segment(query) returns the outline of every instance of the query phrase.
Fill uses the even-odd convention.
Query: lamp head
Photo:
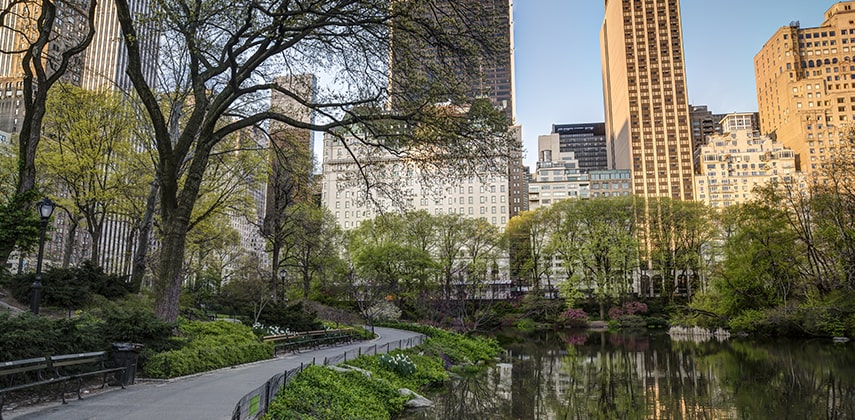
[[[50,218],[54,210],[55,206],[54,202],[53,202],[49,198],[45,197],[37,203],[37,207],[39,215],[42,220],[46,220]]]

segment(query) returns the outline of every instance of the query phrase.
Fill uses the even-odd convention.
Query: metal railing
[[[285,386],[307,367],[318,364],[318,361],[313,358],[312,362],[308,364],[301,363],[299,367],[275,374],[266,382],[240,399],[236,405],[232,415],[232,420],[254,420],[265,414],[270,404],[279,393],[283,390]],[[380,345],[362,346],[344,352],[338,355],[324,358],[321,366],[337,365],[364,355],[374,355],[386,353],[393,350],[410,348],[422,344],[426,338],[423,334],[411,338],[385,343]]]

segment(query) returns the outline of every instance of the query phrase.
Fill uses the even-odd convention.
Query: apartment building
[[[761,131],[794,150],[797,167],[814,182],[822,182],[824,169],[833,155],[839,151],[853,150],[851,130],[855,115],[855,1],[841,1],[831,6],[824,14],[824,20],[819,27],[802,28],[797,21],[778,29],[755,56],[754,61]]]

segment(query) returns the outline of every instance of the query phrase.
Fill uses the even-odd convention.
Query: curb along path
[[[41,419],[54,420],[101,419],[231,419],[236,406],[262,387],[275,376],[314,363],[323,364],[326,359],[330,365],[344,361],[343,354],[349,360],[371,348],[378,353],[397,348],[398,344],[422,335],[414,332],[376,327],[375,331],[380,338],[367,342],[359,342],[346,345],[284,355],[268,360],[162,382],[140,382],[127,388],[89,396],[81,400],[70,400],[68,405],[53,404],[33,409],[26,408],[4,412],[4,419]],[[241,404],[241,412],[246,410],[246,404]]]

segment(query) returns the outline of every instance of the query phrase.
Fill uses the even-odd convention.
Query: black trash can
[[[134,383],[139,356],[140,351],[144,348],[144,345],[136,343],[112,343],[113,356],[116,367],[125,367],[124,372],[116,372],[116,378],[117,382],[123,385],[129,385]]]

